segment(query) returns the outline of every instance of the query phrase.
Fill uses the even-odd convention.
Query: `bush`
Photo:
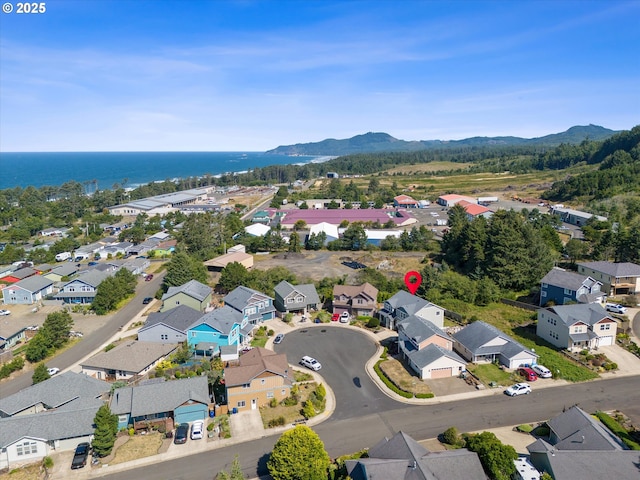
[[[288,313],[284,315],[283,320],[286,323],[291,323],[293,319],[293,315],[292,313]]]
[[[323,401],[326,396],[326,390],[322,383],[317,386],[315,393],[318,399],[318,400]]]
[[[134,436],[135,432],[135,429],[132,427],[131,426],[128,430],[128,435],[130,436]]]
[[[276,333],[275,332],[273,329],[269,329],[267,333],[267,336],[271,337],[272,336]]]
[[[284,426],[286,422],[286,420],[284,416],[279,416],[279,417],[272,419],[268,422],[268,426],[269,428],[273,428],[279,426]]]
[[[632,450],[640,450],[640,444],[634,441],[628,431],[613,418],[607,414],[597,410],[596,415],[601,422],[610,430],[617,436]]]
[[[53,459],[49,456],[45,456],[42,462],[44,467],[48,469],[51,469],[54,465]]]
[[[278,403],[276,399],[274,398],[272,398],[269,403],[269,405],[271,408],[275,408],[276,407]]]
[[[312,401],[306,401],[301,413],[307,419],[309,419],[313,417],[317,414]]]
[[[442,438],[443,436],[443,441],[449,445],[456,446],[460,445],[462,443],[462,439],[456,427],[450,427],[443,433]]]
[[[207,431],[210,432],[214,430],[215,426],[215,424],[213,423],[209,423],[207,426]]]
[[[367,325],[368,328],[374,329],[378,328],[380,324],[380,320],[378,318],[372,317],[371,317],[368,322]]]
[[[526,433],[530,433],[533,431],[533,427],[529,424],[523,424],[516,427],[519,432]]]
[[[435,395],[433,393],[429,392],[427,393],[417,393],[416,392],[415,397],[419,399],[423,399],[434,398]]]
[[[106,346],[105,345],[104,351],[107,352],[113,349],[114,347],[115,349],[115,345],[112,343],[111,343]]]

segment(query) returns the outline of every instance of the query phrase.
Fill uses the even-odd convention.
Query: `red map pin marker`
[[[404,281],[406,286],[411,294],[415,294],[421,284],[422,280],[421,274],[416,271],[410,271],[405,274]]]

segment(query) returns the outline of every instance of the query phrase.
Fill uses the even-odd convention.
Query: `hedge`
[[[409,392],[404,391],[400,389],[388,379],[388,378],[382,371],[379,365],[383,360],[379,360],[374,366],[375,371],[383,382],[384,382],[386,386],[399,395],[405,398],[412,398],[413,394]]]
[[[601,422],[610,430],[615,434],[632,450],[640,450],[640,444],[634,441],[629,434],[626,429],[619,424],[616,420],[607,414],[601,411],[597,411],[596,415]]]

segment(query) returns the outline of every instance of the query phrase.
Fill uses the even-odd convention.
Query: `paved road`
[[[547,420],[561,412],[563,407],[568,407],[577,403],[587,411],[618,409],[640,415],[640,403],[637,396],[640,391],[640,376],[634,376],[553,388],[535,390],[531,395],[513,398],[500,395],[496,395],[428,406],[405,406],[397,403],[398,408],[373,413],[354,408],[355,416],[339,420],[334,417],[314,428],[323,441],[330,456],[334,457],[372,446],[384,437],[402,430],[418,440],[435,437],[451,426],[455,426],[461,431],[474,431],[523,423]],[[102,477],[111,480],[128,480],[132,478],[184,480],[209,480],[223,469],[228,469],[237,453],[244,473],[250,478],[266,474],[266,461],[279,435],[272,436],[220,449]]]
[[[282,343],[274,346],[277,353],[286,353],[289,364],[296,365],[305,354],[317,359],[323,365],[320,373],[331,387],[336,399],[336,408],[332,416],[333,421],[361,416],[364,412],[377,412],[398,408],[403,406],[381,392],[366,373],[365,364],[375,354],[377,346],[370,337],[355,330],[333,326],[327,326],[296,330],[286,335]]]
[[[85,335],[75,346],[61,353],[46,363],[56,366],[62,370],[73,365],[97,349],[108,339],[115,335],[120,327],[125,324],[139,313],[143,306],[141,302],[144,297],[153,297],[161,285],[164,272],[154,274],[154,278],[151,282],[140,281],[136,289],[136,297],[113,316],[111,320],[103,326],[90,334]],[[25,370],[23,374],[9,381],[2,383],[0,390],[0,399],[11,395],[31,385],[32,370]]]

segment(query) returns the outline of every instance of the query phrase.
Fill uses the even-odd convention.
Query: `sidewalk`
[[[188,442],[188,449],[183,445],[175,445],[171,443],[166,451],[155,455],[120,464],[105,466],[101,468],[92,468],[88,466],[82,469],[72,471],[68,469],[73,452],[63,452],[53,456],[55,464],[50,478],[54,480],[64,478],[81,480],[95,478],[130,469],[229,446],[269,436],[278,435],[294,427],[290,425],[265,430],[258,410],[250,410],[230,416],[232,437],[228,439],[205,439]],[[404,398],[389,390],[375,372],[373,368],[383,351],[383,347],[378,344],[378,349],[365,366],[368,375],[381,391],[396,401],[412,405],[421,405],[438,404],[465,399],[491,396],[503,393],[503,388],[487,388],[464,393],[426,399]],[[312,427],[330,418],[336,406],[335,395],[323,377],[317,372],[304,370],[314,376],[315,381],[325,386],[327,394],[325,411],[309,420],[306,425]],[[309,322],[300,322],[298,318],[289,324],[277,319],[269,322],[269,328],[274,330],[275,334],[268,339],[265,348],[272,348],[274,335],[280,333],[286,334],[300,328],[326,328],[327,324],[316,324]],[[388,330],[377,334],[365,329],[332,321],[332,326],[355,329],[375,339],[376,343],[386,338],[397,334]],[[636,360],[632,369],[627,367],[616,373],[603,374],[602,379],[610,376],[635,375],[640,374],[640,362]],[[536,389],[568,385],[568,381],[540,379],[535,385]],[[139,321],[142,313],[131,320],[129,324]],[[126,335],[124,329],[115,338]],[[128,330],[126,336],[136,332],[134,330]],[[517,438],[521,439],[525,437],[518,433]],[[291,368],[299,368],[296,364]]]

